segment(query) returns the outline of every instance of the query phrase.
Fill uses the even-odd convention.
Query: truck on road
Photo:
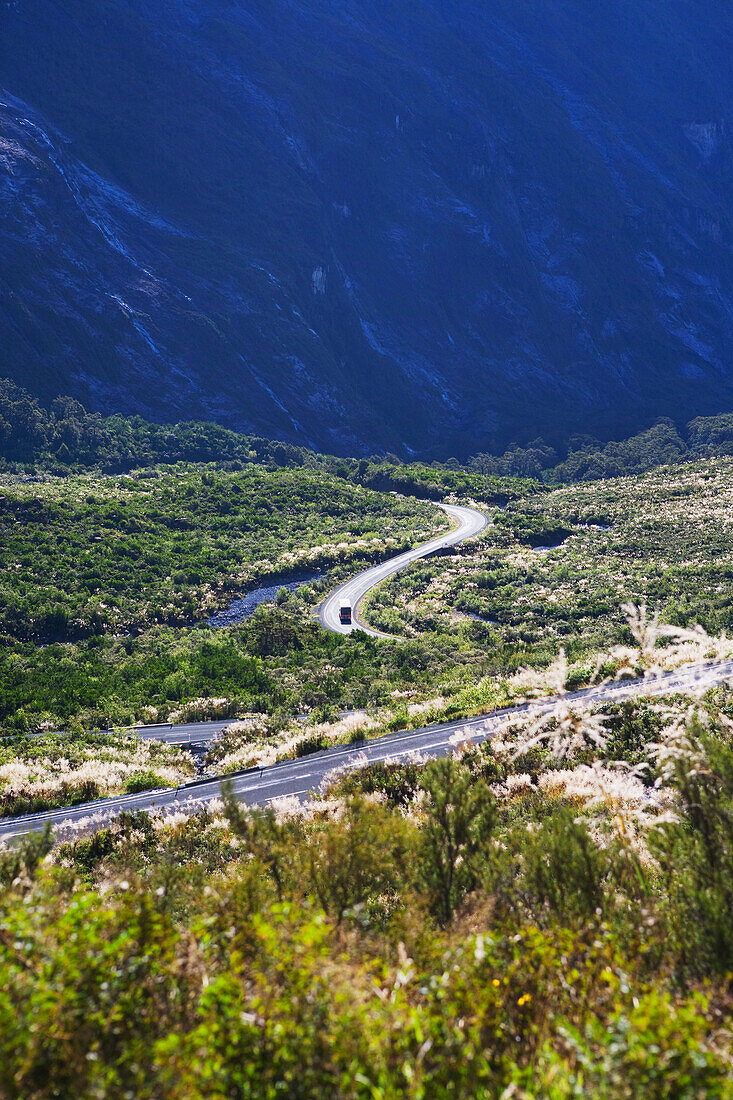
[[[339,617],[340,623],[344,625],[352,623],[352,609],[349,605],[340,606],[339,613]]]

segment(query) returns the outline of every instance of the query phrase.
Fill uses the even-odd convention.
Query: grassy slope
[[[733,577],[732,460],[721,458],[698,463],[657,469],[643,475],[559,488],[511,503],[505,511],[496,513],[478,548],[464,547],[453,559],[422,563],[384,585],[370,600],[370,622],[387,628],[401,621],[411,636],[450,636],[470,648],[500,654],[520,652],[527,663],[545,662],[562,644],[573,657],[629,639],[620,605],[630,599],[648,604],[666,622],[682,626],[698,622],[713,634],[732,626],[730,586]],[[540,549],[562,539],[562,544],[550,549]]]

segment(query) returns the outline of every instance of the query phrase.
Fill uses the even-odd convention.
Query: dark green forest
[[[156,424],[139,417],[103,417],[88,413],[81,403],[70,397],[59,397],[47,409],[26,391],[9,380],[0,380],[0,459],[14,466],[39,464],[61,473],[70,468],[97,467],[110,474],[157,463],[212,462],[225,465],[252,461],[277,466],[317,466],[371,488],[409,492],[430,499],[441,499],[446,493],[482,491],[484,500],[489,482],[496,501],[513,496],[512,487],[501,483],[501,479],[538,479],[548,483],[571,482],[642,473],[658,465],[733,453],[733,413],[697,418],[682,426],[662,417],[648,429],[623,441],[604,443],[588,435],[572,435],[563,455],[541,438],[525,446],[513,446],[500,456],[479,452],[465,466],[452,459],[445,463],[405,463],[392,454],[356,459],[320,455],[299,446],[236,433],[212,423],[188,422]]]

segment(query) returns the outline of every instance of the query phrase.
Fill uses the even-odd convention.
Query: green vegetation
[[[58,398],[49,409],[43,409],[31,395],[10,381],[0,379],[0,462],[15,473],[35,474],[39,468],[60,475],[93,467],[106,474],[120,473],[160,464],[191,463],[216,463],[219,468],[240,469],[242,463],[265,464],[268,468],[303,467],[384,492],[395,491],[428,499],[441,499],[453,492],[474,496],[480,500],[502,502],[518,494],[517,480],[490,476],[459,466],[453,459],[448,465],[419,463],[405,464],[395,456],[354,459],[322,455],[293,445],[235,433],[212,423],[184,422],[173,425],[154,424],[137,417],[102,417],[88,413],[80,403],[68,397]]]
[[[100,420],[63,401],[48,413],[6,387],[0,491],[0,814],[11,815],[183,782],[195,772],[188,752],[110,728],[138,721],[232,718],[202,762],[218,773],[496,706],[538,692],[561,695],[552,712],[511,722],[481,748],[459,744],[446,760],[389,762],[331,776],[306,809],[283,800],[264,811],[245,812],[228,798],[197,814],[132,815],[28,839],[0,856],[0,1094],[27,1097],[244,1098],[267,1097],[476,1097],[533,1100],[721,1097],[730,1100],[733,944],[733,697],[725,688],[699,699],[633,700],[592,713],[570,703],[563,692],[588,681],[731,655],[732,458],[708,457],[623,478],[555,487],[460,468],[317,456],[197,424],[164,429],[141,421]],[[399,636],[390,641],[326,634],[314,620],[314,608],[336,581],[441,529],[445,518],[426,501],[450,496],[484,503],[492,522],[483,537],[446,557],[421,562],[376,590],[365,609],[370,620]],[[213,630],[203,621],[237,594],[265,581],[317,570],[325,575],[275,599],[235,627]],[[696,447],[726,447],[726,428],[697,422]],[[33,445],[21,455],[23,422]],[[671,447],[666,426],[655,437]]]
[[[730,460],[723,459],[629,479],[533,494],[509,503],[479,543],[461,548],[453,557],[422,562],[379,589],[368,601],[371,621],[407,639],[384,644],[366,638],[344,639],[322,633],[310,613],[332,580],[306,585],[232,630],[188,629],[183,625],[223,604],[235,592],[287,568],[331,567],[331,579],[431,533],[440,517],[433,510],[406,499],[370,493],[327,475],[252,467],[237,473],[188,467],[122,480],[87,474],[27,484],[5,476],[3,498],[26,515],[24,526],[6,517],[0,669],[1,718],[8,732],[79,721],[85,727],[167,718],[195,699],[228,699],[224,714],[257,711],[290,715],[351,707],[404,707],[430,693],[461,701],[464,709],[492,700],[476,690],[527,665],[546,666],[563,646],[574,661],[629,640],[620,605],[629,597],[659,609],[664,621],[683,627],[699,621],[712,635],[730,627],[729,586],[733,561],[728,525]],[[532,548],[570,533],[565,543],[548,552]],[[42,648],[27,638],[50,641],[55,634],[67,637]],[[320,514],[322,494],[332,501]]]
[[[625,705],[604,716],[611,734],[599,756],[580,748],[560,764],[549,749],[527,750],[522,729],[508,730],[503,742],[422,766],[382,764],[332,779],[322,799],[303,813],[285,801],[269,810],[248,812],[229,800],[194,815],[152,820],[146,813],[126,814],[110,827],[69,839],[48,857],[49,839],[39,836],[3,856],[0,951],[0,1089],[6,1095],[178,1097],[461,1097],[582,1098],[731,1098],[731,1026],[733,754],[729,696],[720,693],[690,718],[687,699]],[[606,759],[622,745],[640,746],[650,773],[644,777]]]
[[[370,598],[368,620],[386,630],[398,628],[414,637],[454,638],[456,646],[496,654],[497,671],[521,654],[522,664],[547,664],[562,645],[574,661],[628,642],[629,636],[621,605],[629,599],[654,607],[664,622],[683,628],[699,623],[712,635],[732,628],[733,618],[730,595],[733,576],[733,529],[730,523],[732,459],[721,458],[656,470],[640,476],[559,488],[511,502],[503,512],[494,512],[493,521],[480,543],[463,545],[451,559],[421,562],[379,588]]]
[[[697,460],[703,457],[733,454],[733,413],[707,417],[699,417],[689,422],[681,432],[672,420],[662,417],[652,427],[628,439],[604,444],[589,436],[579,435],[570,438],[563,460],[553,448],[540,438],[525,446],[515,446],[499,457],[488,454],[477,454],[471,461],[470,466],[485,475],[511,477],[537,478],[549,483],[587,481],[645,472],[661,465]]]
[[[0,559],[3,577],[0,587],[0,632],[17,639],[47,642],[135,632],[160,622],[184,625],[229,602],[230,594],[295,571],[316,570],[346,562],[376,559],[422,540],[448,525],[440,511],[410,499],[369,492],[323,472],[298,469],[268,470],[251,464],[235,474],[204,466],[148,469],[122,478],[89,474],[24,482],[10,476],[0,478]]]
[[[372,488],[403,492],[439,500],[452,491],[499,503],[516,495],[515,481],[575,482],[642,473],[661,465],[733,453],[733,414],[694,418],[681,429],[670,418],[660,418],[653,426],[626,440],[603,443],[587,435],[572,435],[562,454],[541,438],[523,446],[515,445],[500,456],[479,452],[464,467],[453,458],[444,463],[404,463],[395,455],[357,459],[315,454],[303,447],[235,433],[212,423],[190,422],[160,425],[135,417],[106,417],[88,413],[78,401],[68,397],[59,398],[46,410],[29,393],[9,380],[0,379],[0,460],[16,470],[26,466],[31,473],[38,464],[59,474],[74,469],[94,467],[108,473],[118,473],[158,463],[202,463],[233,464],[255,462],[281,467],[294,466],[318,467]]]

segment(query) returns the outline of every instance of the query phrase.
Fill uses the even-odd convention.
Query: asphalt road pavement
[[[325,628],[335,633],[348,634],[355,630],[362,630],[371,636],[384,638],[390,636],[366,626],[358,617],[358,605],[368,591],[389,577],[404,569],[413,562],[454,546],[480,533],[488,525],[488,519],[483,513],[471,508],[438,503],[438,506],[457,522],[457,526],[450,531],[382,563],[369,568],[341,585],[325,599],[318,609],[319,620]],[[352,607],[352,624],[341,624],[339,617],[339,608],[345,605]]]
[[[447,753],[458,739],[478,743],[491,737],[509,718],[529,713],[539,715],[552,709],[559,700],[554,698],[532,701],[477,717],[432,725],[416,730],[395,732],[361,743],[335,746],[301,758],[230,775],[235,796],[246,805],[265,805],[279,797],[289,795],[302,800],[318,790],[325,776],[335,768],[353,769],[365,761],[403,760],[417,753],[424,757],[438,757]],[[44,827],[49,820],[54,827],[77,825],[90,828],[103,824],[122,811],[176,809],[192,812],[221,794],[221,778],[190,782],[182,786],[107,799],[54,811],[0,821],[0,839],[8,840]],[[656,696],[682,691],[704,691],[722,681],[733,678],[733,661],[690,666],[646,680],[615,681],[565,694],[563,701],[597,704],[645,694]],[[201,743],[211,736],[213,727],[221,727],[222,722],[193,724],[185,729],[194,730],[192,743]],[[164,735],[168,727],[147,727],[149,737],[158,729]]]

